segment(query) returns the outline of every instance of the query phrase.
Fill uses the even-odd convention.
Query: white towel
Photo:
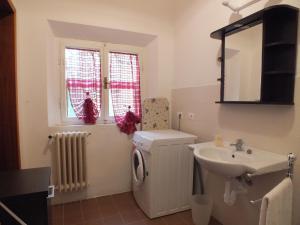
[[[284,180],[268,193],[263,197],[260,213],[259,225],[291,225],[292,217],[292,199],[293,187],[292,182],[290,178],[285,178]]]

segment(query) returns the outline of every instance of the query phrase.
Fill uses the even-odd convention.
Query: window
[[[123,53],[115,52],[109,52],[109,70],[110,94],[110,99],[114,113],[116,121],[120,121],[124,117],[128,107],[134,112],[138,115],[141,115],[141,111],[140,102],[141,102],[140,95],[140,68],[138,55],[134,54]]]
[[[67,89],[67,117],[70,118],[83,117],[83,110],[82,106],[83,102],[87,95],[90,95],[97,108],[97,111],[100,112],[101,94],[101,68],[100,51],[96,50],[76,49],[67,47],[65,50],[65,81]]]
[[[62,88],[62,98],[61,111],[63,122],[79,124],[83,122],[77,118],[83,118],[83,103],[87,96],[91,98],[99,116],[97,122],[104,123],[118,121],[123,118],[130,105],[130,110],[140,116],[141,112],[140,101],[141,103],[140,82],[140,55],[141,49],[128,46],[112,45],[108,45],[96,43],[84,42],[66,41],[62,46],[62,70],[63,77]]]

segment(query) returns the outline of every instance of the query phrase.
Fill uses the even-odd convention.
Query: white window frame
[[[109,82],[109,52],[119,52],[132,54],[136,54],[139,56],[140,70],[140,83],[141,93],[142,93],[143,55],[143,48],[134,46],[107,43],[87,41],[68,39],[60,39],[60,57],[59,61],[61,78],[60,109],[61,116],[61,120],[63,124],[77,125],[85,125],[83,121],[75,117],[71,118],[67,117],[67,92],[65,74],[65,48],[73,48],[89,50],[95,50],[100,51],[101,67],[101,78],[102,84],[105,76]],[[101,91],[101,115],[98,119],[96,124],[111,124],[115,123],[114,118],[109,116],[109,94],[110,88],[106,89],[102,88]],[[101,86],[104,87],[104,85]]]

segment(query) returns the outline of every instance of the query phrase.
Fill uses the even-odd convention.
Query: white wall
[[[217,133],[225,139],[232,142],[239,138],[243,138],[248,145],[282,154],[293,152],[299,155],[300,138],[300,106],[299,50],[298,56],[295,98],[295,106],[235,105],[221,105],[213,103],[218,100],[220,87],[216,80],[220,75],[220,65],[217,61],[220,51],[221,42],[210,38],[210,33],[215,30],[226,25],[236,17],[229,9],[221,5],[221,0],[196,0],[184,1],[179,0],[175,34],[175,77],[173,82],[172,99],[172,109],[173,127],[177,128],[176,112],[183,112],[183,118],[181,124],[182,130],[198,135],[201,140],[205,141],[212,140]],[[224,185],[224,178],[209,174],[206,189],[215,199],[213,215],[225,225],[258,225],[259,205],[255,206],[250,205],[249,201],[253,199],[259,199],[283,178],[283,174],[279,173],[255,178],[253,186],[249,188],[249,194],[240,196],[237,202],[232,208],[223,203]],[[300,216],[298,212],[300,207],[300,161],[297,161],[295,168],[294,189],[294,225],[300,225]],[[243,17],[263,8],[266,4],[275,3],[290,3],[299,7],[299,1],[280,1],[274,0],[268,1],[264,0],[242,11]],[[190,112],[195,113],[195,119],[190,121],[186,115]],[[300,34],[297,42],[300,46]]]
[[[92,0],[88,1],[78,0],[43,0],[39,1],[33,0],[13,0],[17,10],[17,55],[19,115],[21,159],[22,168],[37,167],[51,165],[51,149],[48,144],[48,135],[59,130],[86,130],[93,133],[88,142],[88,173],[90,185],[86,192],[79,195],[65,197],[69,200],[74,200],[83,196],[91,197],[126,191],[131,189],[130,157],[131,147],[130,140],[126,135],[120,134],[115,125],[77,126],[58,126],[52,127],[48,125],[47,94],[47,73],[51,73],[51,67],[47,66],[48,61],[47,54],[48,38],[50,31],[47,20],[52,20],[124,30],[157,36],[156,40],[146,48],[147,63],[158,65],[149,72],[149,80],[147,90],[147,96],[166,96],[170,98],[171,80],[173,69],[173,35],[174,31],[173,20],[172,0],[162,2],[158,0],[151,1],[127,0]],[[49,90],[48,94],[56,94]],[[52,105],[55,109],[55,100]],[[157,54],[154,58],[152,53]]]

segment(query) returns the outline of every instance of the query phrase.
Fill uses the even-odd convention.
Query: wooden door
[[[20,169],[19,148],[18,125],[17,114],[17,95],[16,76],[15,34],[15,9],[9,0],[0,0],[0,171],[3,170]]]

